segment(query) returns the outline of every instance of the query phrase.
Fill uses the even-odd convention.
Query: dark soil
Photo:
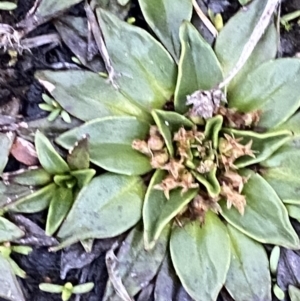
[[[93,281],[96,285],[92,292],[81,296],[81,301],[101,301],[108,276],[105,266],[105,253],[112,242],[96,242],[90,258],[86,258],[80,243],[63,252],[49,253],[47,247],[35,247],[32,253],[28,256],[14,255],[14,259],[27,274],[27,279],[19,279],[27,301],[56,301],[61,300],[60,295],[41,292],[38,287],[39,283],[47,281],[60,284],[70,281],[74,284],[82,282]],[[48,115],[37,106],[43,101],[41,97],[43,90],[42,86],[34,79],[34,71],[41,69],[51,69],[53,63],[62,62],[72,62],[71,58],[72,54],[63,42],[61,45],[52,46],[46,45],[26,51],[19,57],[17,62],[13,67],[9,66],[10,58],[6,53],[0,52],[0,107],[8,103],[13,96],[20,99],[20,109],[19,113],[26,120],[37,119]],[[281,36],[279,56],[290,57],[300,54],[300,25],[294,22],[290,31],[281,30]],[[0,23],[7,23],[13,26],[25,17],[28,10],[33,6],[34,0],[19,0],[17,9],[11,14],[4,12],[0,12]],[[221,12],[226,22],[240,7],[237,1],[217,0],[204,0],[203,2],[215,12]],[[137,25],[149,30],[140,12],[137,1],[133,1],[129,16],[135,16]],[[295,0],[283,1],[281,12],[285,13],[300,9],[300,0]],[[55,32],[55,27],[50,23],[46,23],[29,34],[33,36]],[[67,272],[66,265],[62,263],[64,258],[71,258],[71,263],[73,255],[74,266],[79,262],[78,258],[82,258],[83,267],[71,269]],[[82,3],[72,8],[68,13],[77,16],[84,16],[85,14]],[[22,166],[11,157],[5,171],[17,170]],[[40,214],[27,216],[32,220],[42,226],[44,215]],[[224,292],[218,301],[231,301],[230,297]],[[281,263],[281,272],[284,278],[285,272],[290,266]],[[73,297],[69,300],[79,301],[78,298]]]

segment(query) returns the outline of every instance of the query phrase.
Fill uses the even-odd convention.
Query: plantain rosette
[[[289,215],[299,218],[299,156],[300,115],[296,112],[300,103],[300,59],[274,59],[276,54],[277,36],[274,24],[270,25],[245,65],[223,92],[215,88],[235,65],[261,14],[267,1],[253,1],[248,8],[237,13],[222,29],[212,49],[191,23],[192,5],[190,1],[161,0],[153,2],[139,0],[144,17],[161,43],[144,30],[121,21],[112,14],[100,9],[96,11],[113,67],[117,74],[114,85],[97,74],[85,71],[38,72],[36,76],[47,87],[51,87],[49,91],[62,108],[86,123],[61,135],[56,142],[68,150],[85,134],[90,136],[89,161],[109,172],[95,178],[81,190],[58,234],[63,246],[90,238],[105,238],[123,233],[142,220],[129,234],[118,253],[118,274],[130,297],[134,296],[157,275],[154,292],[155,300],[177,300],[173,292],[163,291],[161,283],[167,282],[165,267],[173,267],[187,293],[196,301],[216,300],[223,285],[235,300],[271,300],[271,281],[267,253],[261,244],[271,244],[293,249],[300,248],[299,239],[290,222]],[[120,300],[120,291],[113,281],[108,283],[103,300]],[[171,261],[166,260],[168,252],[171,256]],[[143,182],[147,184],[147,189],[143,190]]]
[[[2,204],[2,209],[5,213],[8,211],[30,213],[37,212],[45,209],[49,207],[46,224],[46,235],[53,235],[57,230],[68,213],[76,197],[81,189],[90,182],[96,172],[94,169],[89,168],[88,142],[86,137],[77,142],[74,147],[70,151],[66,161],[60,156],[46,136],[37,130],[35,137],[35,145],[40,163],[42,167],[36,167],[11,173],[5,173],[2,177],[8,182],[22,186],[31,188],[31,193],[26,195]]]

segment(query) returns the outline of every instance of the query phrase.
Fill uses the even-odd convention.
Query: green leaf
[[[77,197],[67,218],[61,227],[58,235],[61,239],[66,240],[68,244],[81,240],[92,238],[103,238],[112,237],[121,234],[137,223],[141,219],[142,206],[144,195],[144,185],[142,179],[138,177],[118,175],[107,173],[95,178],[86,186],[82,189]]]
[[[41,103],[40,105],[39,103],[39,108],[42,110],[51,112],[55,109],[52,104],[50,105],[46,103]]]
[[[38,5],[34,15],[35,20],[36,19],[42,19],[46,20],[43,22],[45,22],[54,15],[56,15],[76,4],[77,4],[82,1],[78,0],[66,0],[62,1],[54,0],[42,0],[40,4]]]
[[[42,95],[42,99],[43,99],[45,103],[53,107],[54,107],[55,100],[47,95],[48,94],[43,93]]]
[[[53,174],[61,174],[65,173],[69,171],[69,168],[67,164],[62,158],[56,151],[48,139],[45,135],[38,131],[37,131],[35,135],[35,144],[38,156],[38,158],[42,166],[48,173]]]
[[[300,152],[299,154],[300,144],[296,141],[291,143],[283,146],[279,149],[270,157],[266,160],[260,163],[263,166],[262,173],[263,178],[271,185],[278,195],[284,202],[286,201],[300,204],[300,198],[299,194],[300,184]]]
[[[62,119],[67,123],[71,123],[71,118],[69,114],[64,110],[63,109],[60,113]]]
[[[48,207],[52,198],[52,197],[56,190],[57,186],[53,183],[50,184],[26,196],[21,198],[14,202],[4,207],[4,209],[11,211],[17,212],[28,213],[32,213],[41,211]]]
[[[289,216],[299,221],[300,219],[300,208],[299,204],[295,205],[297,204],[285,204],[286,208],[288,212]]]
[[[208,194],[213,198],[218,196],[221,190],[220,185],[217,179],[216,174],[217,170],[217,166],[214,166],[207,176],[205,176],[193,170],[191,172],[196,179],[203,185],[204,185],[207,190]]]
[[[171,256],[173,264],[182,284],[190,296],[196,301],[207,301],[216,300],[219,293],[225,281],[230,262],[230,243],[226,227],[214,213],[208,212],[206,215],[205,224],[201,227],[199,222],[187,222],[182,228],[178,227],[172,230],[170,245]]]
[[[244,112],[249,112],[255,110],[259,110],[262,112],[258,126],[269,129],[282,124],[292,116],[299,107],[300,103],[300,59],[292,58],[285,58],[271,61],[263,64],[255,70],[248,73],[244,80],[243,84],[237,86],[229,99],[229,106],[234,107]]]
[[[180,43],[178,34],[180,26],[183,20],[190,21],[191,19],[193,8],[192,1],[186,0],[160,0],[156,1],[138,0],[144,17],[146,21],[155,34],[166,48],[170,52],[173,57],[175,61],[178,61],[180,54]]]
[[[47,88],[51,94],[62,107],[65,110],[74,116],[84,121],[88,121],[97,118],[111,116],[135,116],[142,120],[150,121],[151,117],[147,110],[143,109],[141,104],[137,103],[126,97],[116,89],[104,78],[93,72],[73,70],[71,71],[51,71],[48,70],[36,72],[35,76]],[[49,87],[49,83],[51,83],[50,88]]]
[[[234,165],[240,168],[259,163],[263,164],[263,162],[267,159],[276,151],[283,145],[288,142],[291,138],[291,132],[285,130],[279,131],[275,131],[263,133],[258,133],[250,131],[244,131],[232,129],[224,129],[225,132],[232,135],[236,138],[244,138],[239,142],[244,145],[245,145],[252,140],[252,144],[251,148],[254,152],[255,157],[245,156],[241,157],[234,161]]]
[[[17,4],[13,3],[14,2],[5,1],[1,1],[0,4],[0,10],[9,10],[7,11],[13,10],[17,8]]]
[[[24,232],[12,223],[6,219],[2,217],[0,217],[0,242],[12,241],[21,237],[24,235]]]
[[[81,139],[75,143],[74,147],[70,150],[69,149],[69,153],[67,157],[67,161],[70,168],[72,170],[88,169],[90,164],[88,159],[90,159],[89,154],[88,137],[86,136]]]
[[[15,275],[21,278],[25,279],[26,277],[26,272],[19,267],[18,264],[11,258],[9,257],[5,259],[9,262],[9,263]]]
[[[55,109],[49,114],[47,119],[51,122],[52,122],[58,117],[61,112],[61,108],[56,108],[58,109]]]
[[[217,37],[215,45],[215,51],[226,76],[233,69],[239,59],[241,54],[253,31],[266,5],[267,0],[260,0],[258,1],[253,1],[246,9],[242,9],[228,21]],[[271,59],[275,58],[277,51],[277,46],[278,40],[276,28],[275,28],[273,21],[256,46],[250,57],[244,66],[231,82],[228,88],[228,93],[229,105],[233,106],[231,100],[235,92],[235,89],[247,83],[246,77],[250,71],[255,69],[263,63]],[[262,86],[266,79],[265,79],[258,85]]]
[[[273,292],[275,296],[278,300],[284,300],[285,296],[285,292],[275,283],[273,286]]]
[[[180,189],[172,190],[170,193],[170,198],[171,199],[167,200],[163,192],[152,187],[162,182],[162,180],[167,176],[167,172],[161,170],[157,170],[152,177],[145,198],[143,209],[144,234],[145,246],[146,250],[153,248],[156,242],[156,241],[166,225],[178,214],[179,214],[184,207],[196,196],[198,191],[197,189],[193,189],[183,194],[182,194]]]
[[[0,133],[0,173],[1,175],[8,161],[8,157],[10,152],[10,150],[14,140],[14,135],[13,135],[10,133]]]
[[[121,74],[116,76],[115,81],[119,85],[121,93],[133,101],[139,106],[150,112],[153,109],[160,108],[170,99],[174,92],[177,73],[176,66],[170,55],[152,36],[142,29],[122,21],[110,13],[100,9],[96,9],[97,15],[100,26],[103,33],[106,46],[115,71]]]
[[[131,146],[134,139],[145,139],[149,132],[149,126],[147,123],[140,121],[133,117],[108,117],[106,118],[98,119],[88,122],[81,126],[67,132],[63,134],[56,140],[58,144],[68,149],[72,147],[74,143],[83,137],[83,135],[89,135],[89,141],[90,161],[95,164],[109,171],[122,174],[133,175],[144,174],[152,169],[149,158],[135,150]]]
[[[52,180],[52,176],[42,168],[35,168],[33,169],[24,170],[21,172],[19,171],[11,173],[6,173],[5,175],[5,179],[13,183],[29,186],[43,186],[49,184]]]
[[[269,267],[270,265],[270,271],[273,276],[275,276],[277,273],[278,265],[280,257],[280,248],[279,246],[275,246],[272,250],[270,256],[270,262]]]
[[[74,286],[73,291],[74,294],[83,294],[91,291],[94,287],[94,283],[93,282],[90,282],[86,283]]]
[[[73,194],[72,189],[65,188],[63,187],[58,187],[52,197],[49,208],[47,217],[46,228],[45,233],[46,231],[46,235],[52,236],[57,230],[67,215],[69,211],[72,206],[74,200],[73,198]]]
[[[54,284],[50,283],[40,283],[39,285],[39,289],[46,292],[53,293],[60,293],[62,292],[64,287],[61,285]]]
[[[26,186],[22,186],[17,184],[11,183],[13,184],[4,183],[0,181],[0,208],[2,208],[8,204],[15,202],[18,199],[31,193],[32,192],[30,188]]]
[[[179,34],[181,43],[181,52],[177,82],[174,98],[175,110],[180,113],[185,113],[189,110],[186,104],[187,96],[198,90],[209,90],[215,87],[223,78],[221,67],[211,46],[204,40],[196,29],[189,22],[185,22],[181,25]]]
[[[247,206],[246,204],[244,216],[241,216],[235,208],[228,209],[224,200],[220,202],[222,209],[221,215],[226,219],[226,221],[248,236],[259,242],[283,246],[289,248],[297,249],[300,245],[298,236],[294,230],[289,220],[288,214],[286,209],[272,187],[259,175],[250,170],[246,170],[243,172],[239,172],[244,176],[250,176],[249,180],[244,186],[242,194],[246,196]]]
[[[110,264],[117,264],[118,269],[115,272],[118,278],[119,276],[126,290],[130,296],[134,296],[154,278],[165,256],[168,244],[170,229],[169,227],[165,228],[157,242],[157,245],[151,250],[146,251],[144,248],[143,239],[143,232],[140,226],[136,226],[129,234],[121,246],[117,256],[116,261]],[[103,301],[119,301],[120,298],[113,287],[110,280],[107,285],[103,299]]]
[[[299,138],[300,136],[300,113],[296,113],[291,117],[284,123],[277,127],[276,126],[276,130],[287,130],[292,132],[294,137],[297,138]]]
[[[162,118],[158,115],[157,114],[155,110],[154,110],[150,113],[152,113],[152,116],[158,128],[158,129],[164,140],[168,151],[171,157],[175,156],[174,155],[174,149],[173,145],[172,134],[169,127],[168,126],[165,122],[163,118]]]
[[[300,299],[300,289],[295,287],[296,286],[290,285],[288,287],[289,298],[290,296],[291,301],[299,301]]]
[[[195,124],[190,120],[184,116],[175,112],[171,111],[157,110],[153,110],[158,117],[170,128],[170,130],[172,133],[177,131],[182,127],[188,128],[192,128]]]
[[[223,119],[224,118],[220,115],[218,115],[211,118],[210,118],[206,121],[205,130],[204,134],[206,139],[212,141],[213,148],[216,149],[218,148],[219,137],[219,133],[222,127]]]
[[[94,176],[96,173],[97,172],[93,169],[87,169],[83,170],[79,170],[70,172],[71,175],[76,178],[77,182],[77,186],[80,188],[81,188],[88,184]]]
[[[19,245],[21,246],[11,246],[11,250],[14,252],[24,255],[29,255],[33,250],[31,247],[27,246]]]
[[[11,266],[7,260],[1,256],[0,257],[0,271],[1,269],[0,278],[0,297],[6,299],[4,300],[17,301],[15,300],[21,301],[25,301],[25,297],[24,296],[21,288],[12,270]]]
[[[248,237],[228,224],[227,227],[231,243],[231,260],[230,265],[226,279],[225,287],[235,301],[255,300],[256,301],[271,301],[271,281],[268,257],[264,248],[261,244]]]

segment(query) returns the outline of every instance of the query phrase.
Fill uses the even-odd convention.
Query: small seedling
[[[42,97],[45,102],[46,103],[39,104],[40,109],[50,112],[49,117],[48,115],[48,120],[52,122],[53,121],[60,115],[63,120],[67,123],[71,123],[71,119],[69,114],[60,106],[58,102],[57,102],[52,98],[45,94],[43,94]]]
[[[10,256],[12,252],[15,252],[20,254],[27,255],[32,251],[32,248],[28,246],[13,246],[8,242],[4,243],[0,246],[0,253],[2,257],[6,259],[9,263],[15,275],[19,276],[20,278],[24,278],[27,276],[26,275],[25,271],[20,268],[17,264]]]
[[[87,136],[77,142],[73,149],[70,151],[66,161],[60,156],[51,143],[41,132],[37,132],[35,136],[35,145],[37,152],[38,158],[41,164],[42,168],[29,169],[17,174],[9,174],[5,175],[8,180],[21,185],[39,188],[31,194],[20,199],[16,202],[9,203],[6,207],[7,210],[23,211],[28,213],[42,210],[49,206],[49,208],[46,225],[46,234],[51,235],[56,232],[60,225],[67,215],[80,190],[91,181],[97,171],[89,168],[89,160]]]
[[[48,283],[41,283],[39,286],[40,290],[51,293],[61,293],[61,297],[63,301],[65,301],[69,300],[73,293],[74,294],[82,294],[90,292],[94,287],[94,283],[93,282],[89,282],[84,284],[80,284],[75,286],[70,282],[68,282],[63,285],[52,284]]]
[[[284,26],[285,30],[288,31],[290,30],[292,26],[291,26],[289,22],[294,20],[300,17],[300,10],[296,10],[298,11],[295,11],[291,13],[289,13],[281,17],[280,20],[281,25]],[[299,23],[299,20],[298,21]]]

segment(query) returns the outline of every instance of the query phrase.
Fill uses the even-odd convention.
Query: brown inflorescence
[[[202,127],[195,126],[188,130],[182,127],[177,131],[173,133],[173,144],[175,151],[174,156],[169,155],[164,139],[157,126],[151,126],[147,140],[133,140],[132,147],[150,158],[151,166],[155,169],[165,170],[168,173],[161,183],[155,185],[153,189],[162,190],[165,196],[169,201],[171,191],[180,188],[182,195],[190,189],[199,189],[198,194],[190,203],[186,209],[191,219],[198,218],[202,224],[205,219],[205,214],[209,209],[217,213],[222,210],[218,202],[222,199],[226,199],[228,208],[234,206],[243,216],[246,204],[246,198],[242,193],[243,188],[248,178],[241,176],[237,171],[237,167],[233,164],[237,159],[243,156],[248,156],[255,157],[252,147],[252,140],[248,141],[245,145],[241,144],[243,138],[236,138],[232,135],[221,132],[218,142],[218,147],[214,148],[211,140],[206,138]],[[239,113],[233,109],[227,109],[228,114],[227,122],[234,122],[237,127],[243,127],[252,125],[257,123],[259,116],[257,112],[251,113]],[[216,178],[220,187],[218,195],[211,195],[202,183],[194,176],[196,173],[207,179],[212,172],[216,172]],[[220,113],[225,114],[225,110],[220,106],[215,110]]]

